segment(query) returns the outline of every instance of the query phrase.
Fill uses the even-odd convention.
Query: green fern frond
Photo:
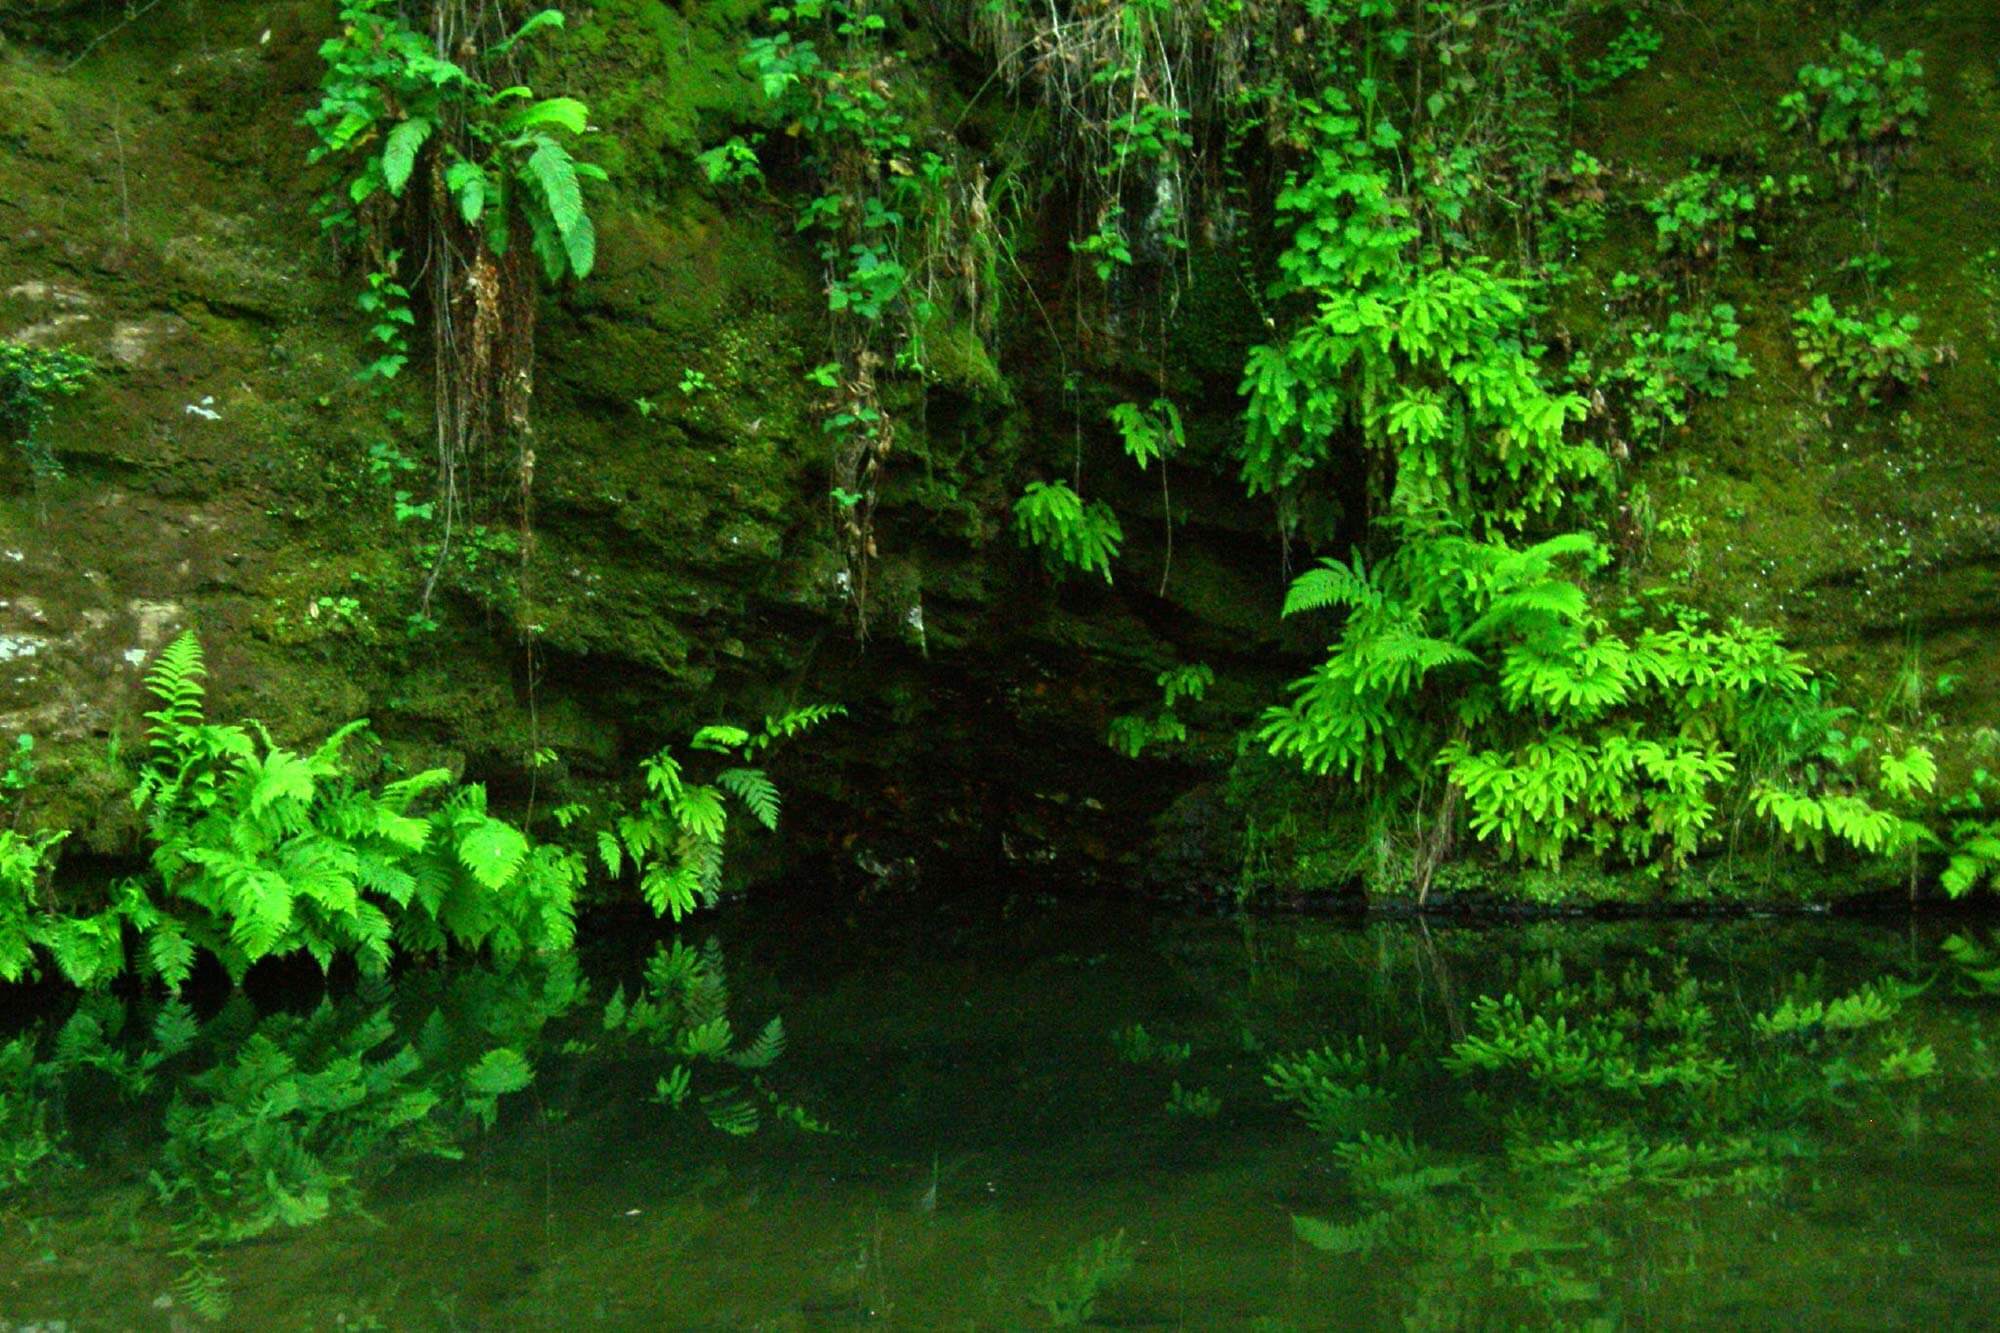
[[[747,1069],[764,1069],[782,1056],[787,1041],[781,1017],[774,1016],[753,1041],[728,1054],[728,1060],[739,1067]]]
[[[764,827],[773,831],[777,830],[780,810],[780,796],[777,788],[762,770],[746,768],[732,768],[717,774],[716,783],[737,797]]]

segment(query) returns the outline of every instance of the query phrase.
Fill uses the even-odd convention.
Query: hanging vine
[[[426,613],[490,445],[496,438],[512,442],[522,521],[526,524],[535,464],[529,408],[533,390],[537,271],[550,283],[587,276],[595,262],[595,230],[584,204],[583,184],[607,179],[603,169],[574,157],[569,144],[589,131],[587,107],[571,97],[536,98],[523,80],[521,53],[527,38],[566,23],[561,10],[543,9],[515,20],[502,0],[349,0],[341,12],[342,31],[320,47],[326,66],[321,101],[302,118],[319,139],[309,159],[359,162],[354,174],[318,202],[324,229],[367,266],[368,280],[358,303],[376,320],[370,334],[382,351],[361,373],[361,379],[394,379],[408,359],[408,331],[416,326],[415,297],[400,275],[414,271],[430,317],[440,529],[437,554],[422,593]]]

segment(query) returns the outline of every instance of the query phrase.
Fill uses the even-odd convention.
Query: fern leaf
[[[1339,605],[1358,610],[1375,608],[1381,604],[1381,592],[1371,580],[1360,555],[1356,552],[1351,567],[1331,559],[1323,560],[1320,568],[1307,571],[1295,579],[1287,591],[1282,611],[1285,617]]]
[[[504,132],[511,134],[545,126],[554,125],[576,135],[583,135],[588,130],[588,110],[585,103],[570,97],[553,97],[538,101],[512,114],[501,123]]]
[[[529,850],[528,841],[522,833],[502,820],[488,818],[470,828],[459,840],[456,851],[459,860],[480,884],[490,890],[498,890],[508,883],[519,869]]]
[[[657,916],[669,916],[677,922],[696,909],[702,885],[698,871],[693,865],[685,864],[669,868],[661,863],[648,868],[641,881],[641,895]]]
[[[170,918],[164,918],[146,935],[145,946],[148,965],[172,994],[178,995],[193,969],[196,949],[177,923]]]
[[[561,230],[561,239],[571,272],[578,280],[587,277],[594,268],[596,249],[596,236],[594,224],[587,215],[580,215],[572,226]]]
[[[540,29],[548,27],[561,28],[565,26],[565,16],[562,11],[555,9],[544,9],[530,16],[515,33],[499,42],[488,50],[489,57],[503,56],[522,40]]]
[[[728,1055],[728,1060],[739,1067],[747,1069],[765,1069],[782,1056],[787,1040],[781,1017],[774,1016],[752,1042]]]
[[[381,165],[386,186],[392,197],[400,197],[412,174],[417,155],[432,133],[432,121],[422,117],[412,117],[396,125],[387,136],[382,154]]]
[[[622,874],[624,858],[620,842],[610,830],[599,830],[596,836],[596,843],[599,857],[609,875],[615,879]]]
[[[741,746],[751,738],[744,728],[723,724],[702,727],[694,734],[689,743],[691,748],[724,754]]]
[[[776,787],[762,770],[746,768],[732,768],[717,775],[717,783],[737,797],[760,823],[774,832],[779,824],[780,796]]]
[[[677,823],[691,836],[705,842],[720,843],[726,827],[726,812],[720,797],[712,786],[700,785],[686,787],[672,803],[672,810]]]
[[[533,1082],[533,1067],[520,1052],[508,1047],[500,1047],[488,1051],[479,1062],[467,1070],[465,1077],[467,1090],[477,1096],[494,1097],[521,1091]]]
[[[557,231],[566,235],[585,216],[580,184],[570,152],[554,140],[543,138],[526,163],[526,170],[537,186]]]

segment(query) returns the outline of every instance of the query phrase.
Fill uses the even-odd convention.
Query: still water
[[[416,971],[391,984],[59,1008],[0,1034],[0,1329],[569,1329],[1605,1327],[1978,1327],[2000,1320],[2000,937],[1987,925],[1788,920],[1491,926],[1149,917],[1113,907],[1039,905],[802,916],[765,902],[707,918],[698,929],[553,966]]]

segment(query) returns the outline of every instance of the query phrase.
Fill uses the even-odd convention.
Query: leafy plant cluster
[[[692,781],[670,747],[664,747],[640,764],[646,793],[636,805],[615,812],[609,826],[596,834],[599,859],[614,880],[629,871],[637,878],[641,895],[655,913],[678,921],[704,904],[713,904],[721,890],[724,846],[731,800],[769,831],[777,829],[781,801],[776,785],[754,761],[776,743],[801,734],[845,712],[839,705],[811,705],[766,718],[758,733],[725,723],[700,728],[689,741],[689,749],[730,761],[705,782]],[[579,812],[565,810],[566,819]]]
[[[549,280],[587,276],[595,263],[595,231],[584,206],[582,182],[608,180],[602,168],[575,158],[568,141],[588,131],[588,110],[571,97],[537,98],[520,83],[497,88],[474,69],[438,55],[431,37],[417,30],[395,0],[350,0],[341,11],[342,32],[321,45],[326,68],[321,100],[302,117],[319,139],[308,160],[358,155],[361,165],[338,194],[321,201],[322,226],[352,240],[362,225],[360,213],[378,195],[401,202],[414,181],[420,192],[411,199],[421,210],[448,206],[494,258],[504,258],[522,231]],[[536,32],[565,25],[563,12],[548,8],[532,14],[517,30],[479,51],[479,65],[491,66]]]
[[[1936,361],[1936,352],[1917,341],[1922,322],[1915,313],[1897,314],[1883,307],[1860,313],[1845,313],[1823,294],[1791,315],[1798,362],[1835,403],[1846,404],[1857,396],[1864,405],[1874,405],[1928,382],[1928,367]]]
[[[96,366],[87,355],[65,348],[42,348],[0,339],[0,434],[15,446],[37,479],[61,477],[62,468],[39,433],[52,418],[57,400],[78,394]]]
[[[1924,80],[1923,52],[1912,49],[1899,58],[1890,58],[1878,47],[1843,31],[1831,64],[1806,64],[1797,72],[1796,87],[1779,100],[1779,112],[1785,129],[1809,131],[1817,144],[1839,165],[1845,182],[1850,183],[1863,172],[1877,179],[1892,160],[1906,150],[1931,110]]]
[[[1328,562],[1300,577],[1286,599],[1289,616],[1342,606],[1348,615],[1328,660],[1294,687],[1294,701],[1268,710],[1261,735],[1273,750],[1317,773],[1337,773],[1365,786],[1385,810],[1424,810],[1406,835],[1416,855],[1415,889],[1421,898],[1458,822],[1506,856],[1552,866],[1577,847],[1672,871],[1726,831],[1728,818],[1756,793],[1787,793],[1808,757],[1803,738],[1821,734],[1799,720],[1820,706],[1803,662],[1771,633],[1734,622],[1719,629],[1688,610],[1623,633],[1594,611],[1575,574],[1609,558],[1595,538],[1577,533],[1518,549],[1505,541],[1414,527],[1385,562]],[[1836,835],[1870,852],[1904,844],[1906,821],[1850,792],[1840,796]],[[1798,798],[1824,811],[1829,796],[1802,792]],[[1929,755],[1919,751],[1911,763],[1927,781]],[[1744,754],[1759,756],[1753,773],[1738,768]],[[1787,822],[1767,804],[1759,812]]]
[[[364,780],[353,751],[367,735],[366,719],[346,724],[309,753],[277,745],[261,725],[207,720],[204,653],[191,631],[165,649],[145,676],[155,702],[131,800],[145,814],[153,876],[122,880],[102,910],[81,916],[52,905],[45,888],[60,833],[30,836],[0,828],[0,982],[33,976],[45,957],[73,986],[99,987],[130,969],[177,993],[206,954],[238,982],[260,961],[304,953],[325,969],[350,958],[365,976],[382,976],[397,956],[435,956],[454,948],[504,959],[569,950],[586,866],[582,853],[531,836],[489,811],[485,789],[436,768],[376,785]],[[630,869],[654,912],[678,920],[720,893],[729,797],[768,829],[776,829],[781,798],[767,773],[750,761],[844,710],[820,704],[769,717],[757,733],[722,724],[697,731],[691,748],[735,761],[704,781],[691,780],[668,748],[642,765],[646,794],[597,833],[597,854],[614,878]],[[0,787],[1,799],[23,783],[19,758]],[[555,812],[565,829],[589,812],[570,804]]]
[[[1792,176],[1782,183],[1769,174],[1750,182],[1725,176],[1721,166],[1705,166],[1695,158],[1687,174],[1670,181],[1643,205],[1653,219],[1657,248],[1691,272],[1711,266],[1737,246],[1757,243],[1761,228],[1768,229],[1780,207],[1807,192],[1810,183],[1802,176]]]
[[[350,174],[317,202],[322,225],[339,244],[362,250],[366,277],[357,302],[369,322],[370,358],[357,377],[379,385],[397,377],[411,358],[419,299],[412,286],[422,277],[430,324],[441,537],[419,610],[424,619],[472,489],[471,461],[497,433],[514,437],[522,498],[532,486],[533,456],[525,443],[532,389],[537,270],[550,282],[587,277],[596,263],[597,233],[585,201],[585,185],[608,180],[604,169],[575,155],[574,143],[591,130],[586,104],[569,96],[537,97],[520,75],[518,54],[533,37],[566,25],[561,9],[538,9],[514,27],[499,7],[452,0],[417,6],[402,0],[343,0],[340,32],[322,44],[321,99],[301,117],[316,139],[307,160],[342,163]]]
[[[1673,311],[1662,326],[1639,327],[1630,334],[1629,353],[1598,377],[1598,384],[1617,393],[1624,407],[1624,436],[1635,442],[1649,436],[1657,442],[1669,428],[1685,427],[1698,398],[1723,399],[1735,382],[1752,376],[1752,366],[1739,350],[1737,339],[1741,329],[1734,306],[1720,303],[1693,312]],[[1594,369],[1586,356],[1572,361],[1570,371],[1588,382]]]
[[[1111,565],[1124,539],[1123,530],[1110,506],[1099,500],[1086,501],[1067,483],[1060,480],[1053,482],[1031,481],[1013,507],[1014,527],[1021,544],[1039,550],[1050,573],[1060,575],[1073,570],[1085,575],[1098,574],[1108,585],[1112,580]]]

